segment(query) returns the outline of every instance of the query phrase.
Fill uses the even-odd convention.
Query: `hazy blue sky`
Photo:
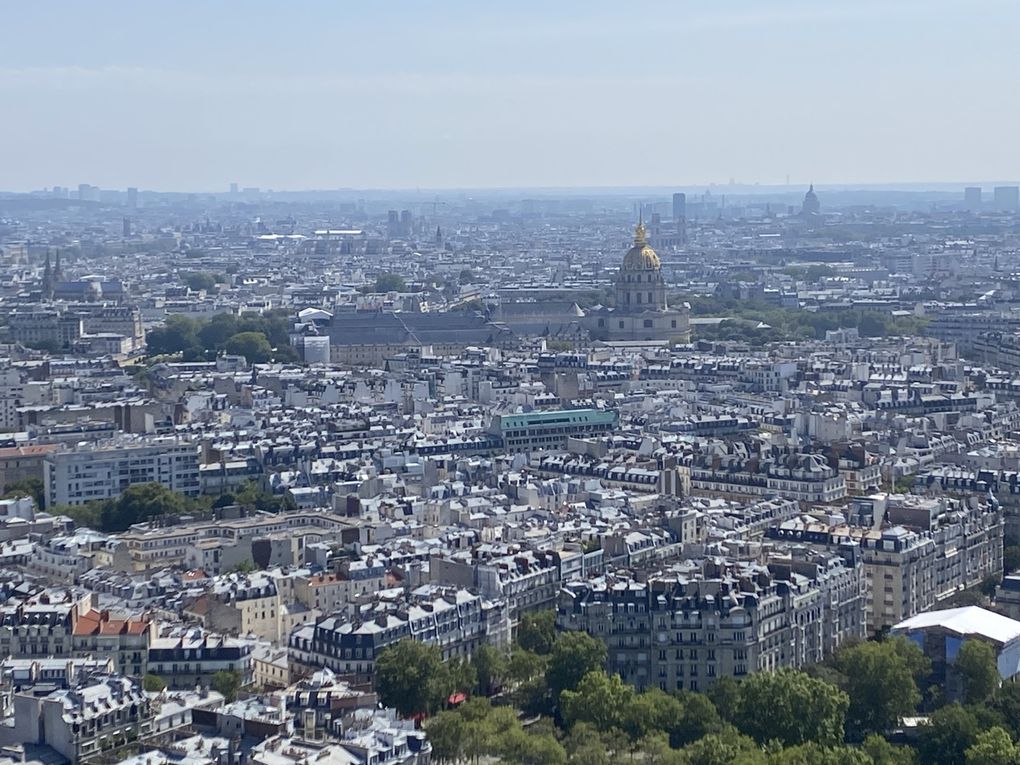
[[[86,183],[174,190],[222,190],[231,182],[279,189],[703,184],[709,182],[844,183],[1020,178],[1020,3],[1016,0],[718,0],[646,2],[566,0],[354,2],[293,0],[229,2],[83,2],[20,0],[0,7],[0,190]]]

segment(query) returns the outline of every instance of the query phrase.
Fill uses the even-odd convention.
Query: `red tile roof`
[[[109,612],[92,610],[77,619],[72,633],[76,636],[103,635],[117,635],[121,634],[136,635],[144,633],[148,627],[148,622],[144,619],[110,619]]]

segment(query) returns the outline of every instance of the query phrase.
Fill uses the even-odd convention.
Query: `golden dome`
[[[636,228],[634,244],[626,254],[623,261],[622,270],[657,270],[661,268],[660,260],[656,252],[648,245],[646,237],[646,229],[641,221]]]

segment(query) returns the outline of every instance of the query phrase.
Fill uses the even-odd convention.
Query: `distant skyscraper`
[[[99,188],[86,183],[87,184],[79,184],[78,189],[78,199],[84,201],[99,201]]]
[[[230,186],[230,193],[235,196],[238,192],[238,184],[236,183],[231,183]]]
[[[132,209],[136,209],[138,204],[138,189],[135,187],[129,187],[127,190],[127,206]]]
[[[672,206],[673,218],[675,222],[679,222],[682,220],[686,220],[687,215],[686,204],[686,193],[674,193],[672,196]]]
[[[400,217],[397,210],[389,210],[387,214],[387,238],[394,239],[400,238]]]
[[[122,223],[122,236],[126,238],[130,237],[132,232],[131,219],[127,217],[124,217]]]
[[[413,216],[410,210],[402,210],[400,214],[400,219],[401,235],[406,238],[411,236],[413,228]]]
[[[964,201],[966,209],[973,211],[980,210],[982,205],[982,191],[981,187],[966,187],[964,190]]]
[[[994,188],[993,199],[995,209],[1001,211],[1016,211],[1020,206],[1020,187],[1016,186],[1000,186]]]

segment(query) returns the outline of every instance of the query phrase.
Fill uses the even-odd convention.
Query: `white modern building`
[[[174,491],[188,495],[197,495],[200,491],[198,448],[196,444],[171,438],[145,440],[136,442],[55,452],[47,456],[44,462],[44,482],[47,505],[79,505],[91,501],[118,497],[127,487],[137,484],[159,483]]]

